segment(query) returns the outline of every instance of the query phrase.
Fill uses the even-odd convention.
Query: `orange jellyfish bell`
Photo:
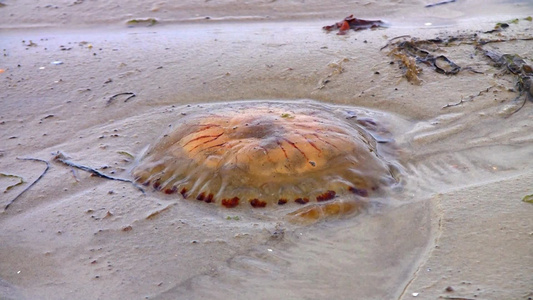
[[[184,198],[217,204],[228,208],[246,206],[259,209],[263,208],[331,201],[343,195],[354,195],[362,199],[379,190],[381,186],[390,186],[396,183],[395,168],[383,155],[388,151],[382,151],[375,136],[387,135],[373,119],[374,112],[320,104],[313,101],[251,101],[220,104],[206,104],[178,120],[171,132],[161,138],[146,154],[132,172],[136,181],[168,194],[180,193]],[[344,206],[337,203],[327,209],[345,210]]]

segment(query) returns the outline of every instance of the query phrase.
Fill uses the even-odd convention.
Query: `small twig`
[[[466,67],[462,69],[465,71],[469,71],[476,74],[484,74],[484,72],[480,71],[478,71],[474,69],[471,67]]]
[[[59,152],[58,151],[54,158],[54,160],[64,164],[68,166],[82,170],[91,173],[96,176],[99,177],[112,180],[116,180],[120,181],[131,182],[130,180],[126,179],[112,177],[100,172],[100,171],[94,169],[86,166],[80,165],[69,160],[66,157],[63,153]]]
[[[119,93],[112,96],[111,96],[107,102],[107,105],[110,105],[113,100],[117,97],[123,95],[131,95],[125,99],[124,102],[126,102],[130,99],[137,96],[136,95],[136,94],[132,92],[122,92],[124,93]]]
[[[409,38],[412,36],[410,35],[400,35],[402,36],[398,36],[390,39],[385,46],[381,47],[380,50],[381,51],[386,48],[391,44],[391,42],[397,39],[404,38]]]
[[[476,95],[472,95],[468,96],[468,100],[465,100],[463,97],[459,102],[455,103],[448,104],[442,107],[442,109],[451,107],[458,106],[466,102],[472,101],[475,98],[480,96],[485,93],[489,92],[491,89],[495,87],[496,86],[491,86],[481,91]]]
[[[49,169],[50,165],[49,162],[41,159],[35,158],[15,158],[19,160],[24,160],[37,161],[42,162],[46,164],[46,168],[45,169],[38,178],[34,181],[19,194],[13,199],[5,206],[4,211],[5,211],[19,198],[28,190],[38,182],[46,173]]]
[[[461,98],[461,100],[460,101],[456,103],[446,104],[446,105],[442,107],[442,109],[452,107],[458,106],[466,102],[468,102],[463,99],[465,98]]]
[[[71,168],[71,171],[74,178],[76,182],[80,182],[80,179],[79,181],[77,170],[75,168]]]
[[[136,95],[132,93],[132,95],[128,97],[123,101],[126,102],[130,99],[134,97],[136,97]]]
[[[425,6],[426,8],[433,7],[445,4],[456,2],[456,0],[444,0],[439,2],[426,5]]]
[[[94,175],[95,176],[106,179],[111,180],[126,182],[130,183],[138,189],[143,193],[144,193],[144,189],[137,184],[133,181],[129,179],[120,178],[118,177],[114,177],[110,176],[90,167],[78,164],[71,161],[67,159],[67,158],[62,152],[58,151],[55,155],[54,160],[59,162],[70,167],[79,169],[85,171]]]

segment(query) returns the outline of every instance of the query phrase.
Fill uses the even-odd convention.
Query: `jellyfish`
[[[391,152],[392,138],[382,138],[388,134],[375,118],[373,113],[361,109],[357,111],[311,101],[245,101],[232,103],[206,104],[178,119],[169,133],[162,136],[145,154],[131,172],[136,182],[167,194],[175,194],[185,198],[212,204],[228,209],[247,206],[251,209],[275,209],[281,207],[296,206],[295,211],[287,215],[291,220],[316,221],[328,216],[347,214],[361,209],[372,195],[399,183],[397,166],[386,154]]]

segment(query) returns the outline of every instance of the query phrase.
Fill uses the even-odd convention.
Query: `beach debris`
[[[528,195],[524,196],[524,199],[523,197],[522,201],[533,204],[533,194]]]
[[[0,69],[0,74],[5,72],[5,69]]]
[[[89,44],[90,43],[86,41],[82,41],[77,44],[81,47],[88,45],[91,45],[91,47],[92,49],[92,46],[93,45]]]
[[[132,92],[122,92],[124,93],[119,93],[114,95],[110,97],[106,104],[106,105],[110,105],[113,100],[118,97],[124,95],[128,95],[128,97],[123,101],[126,102],[130,99],[137,96],[136,95],[136,94]]]
[[[501,69],[515,77],[516,83],[516,89],[509,89],[517,91],[518,95],[503,107],[498,114],[506,118],[519,111],[525,104],[527,100],[533,101],[533,67],[517,54],[502,54],[492,50],[487,50],[482,47],[490,44],[517,41],[531,41],[533,37],[528,36],[503,38],[499,35],[495,38],[487,38],[477,33],[461,34],[455,36],[439,37],[425,40],[414,38],[408,35],[399,36],[391,39],[379,50],[390,49],[388,55],[396,58],[407,80],[414,84],[420,84],[421,80],[418,76],[422,71],[416,64],[422,63],[432,67],[437,73],[448,75],[455,75],[464,70],[479,74],[485,74],[470,67],[461,67],[444,55],[433,54],[442,48],[463,45],[472,45],[475,50],[491,60],[496,68]],[[458,106],[468,101],[487,92],[494,87],[494,85],[474,95],[463,98],[459,102],[447,104],[443,108]],[[521,19],[514,19],[508,22],[513,25]],[[493,30],[482,33],[489,34],[496,32]],[[498,23],[500,27],[504,23]],[[529,21],[529,17],[524,19]]]
[[[422,69],[417,66],[414,58],[408,56],[402,53],[398,52],[392,54],[400,61],[400,65],[403,71],[405,76],[409,82],[419,85],[421,81],[418,76],[422,71]]]
[[[46,168],[44,170],[36,180],[35,180],[20,193],[14,198],[4,207],[4,211],[5,211],[18,199],[28,190],[32,187],[46,174],[50,167],[50,163],[46,161],[41,159],[35,158],[17,158],[17,160],[36,161],[41,162],[46,164]]]
[[[338,29],[339,31],[336,35],[345,35],[349,29],[353,29],[355,31],[373,28],[381,27],[385,27],[385,23],[380,20],[369,20],[359,19],[352,16],[354,15],[350,15],[341,21],[329,26],[324,26],[323,29],[329,32]]]
[[[456,75],[462,68],[444,55],[434,55],[429,51],[424,48],[428,46],[436,46],[437,43],[441,43],[442,40],[421,40],[412,38],[411,40],[405,41],[400,41],[393,43],[389,42],[386,46],[381,48],[381,50],[391,46],[395,46],[389,53],[389,55],[399,60],[401,67],[404,71],[404,74],[408,81],[415,84],[421,84],[418,75],[422,70],[418,67],[416,63],[423,63],[434,68],[436,72],[447,75]]]
[[[509,24],[518,24],[520,20],[521,19],[516,18],[505,22],[497,23],[496,26],[505,27],[505,28],[509,27]]]
[[[443,1],[442,1],[426,5],[425,6],[426,8],[438,6],[445,4],[456,2],[456,0],[445,0]]]
[[[501,54],[493,50],[486,50],[479,46],[476,48],[479,50],[494,63],[497,68],[503,68],[515,76],[518,95],[500,110],[499,114],[505,117],[508,117],[519,111],[525,104],[527,100],[533,101],[533,68],[524,61],[519,55],[513,54]]]
[[[282,113],[281,116],[282,118],[286,118],[290,119],[294,118],[294,115],[292,115],[289,113]]]
[[[496,85],[493,85],[481,91],[475,95],[471,95],[465,98],[461,98],[461,99],[459,102],[455,103],[449,103],[442,107],[443,109],[446,108],[458,106],[466,102],[469,102],[475,100],[473,99],[489,92],[492,89],[496,87]]]
[[[437,55],[431,53],[439,50],[443,47],[457,46],[463,44],[475,45],[476,49],[484,52],[490,58],[501,65],[505,64],[505,60],[510,61],[509,67],[520,66],[524,65],[524,62],[516,59],[508,55],[503,57],[499,54],[493,54],[482,49],[482,46],[487,44],[521,40],[525,41],[533,39],[529,37],[522,38],[498,39],[484,39],[475,34],[464,34],[466,35],[451,36],[443,38],[438,37],[436,38],[423,40],[415,38],[412,38],[408,35],[399,36],[389,40],[387,44],[379,50],[389,48],[393,49],[389,52],[389,55],[397,58],[402,62],[406,61],[402,54],[415,59],[416,63],[422,63],[427,65],[433,67],[436,72],[447,75],[454,75],[458,73],[462,70],[468,70],[475,73],[481,73],[469,67],[463,68],[444,55]],[[516,70],[512,71],[515,75],[518,69],[515,67]],[[404,40],[409,37],[411,40]]]
[[[61,65],[64,63],[61,61],[52,61],[51,64],[54,65]]]
[[[516,18],[505,22],[497,22],[493,30],[483,32],[486,33],[493,33],[503,31],[501,30],[506,29],[511,26],[509,25],[512,24],[518,24],[520,20],[523,20],[531,22],[533,19],[531,16],[528,16],[528,17],[521,19]]]
[[[436,72],[447,75],[453,75],[458,73],[461,69],[459,66],[445,56],[444,55],[440,55],[427,61],[432,64],[435,68]]]
[[[131,27],[136,25],[140,25],[153,26],[158,23],[158,20],[154,18],[135,18],[137,19],[132,19],[127,21],[126,24]]]
[[[30,39],[27,43],[25,40],[22,40],[22,44],[23,42],[24,46],[31,47],[37,47],[38,45],[31,40]]]
[[[128,157],[129,159],[134,160],[134,155],[133,155],[126,151],[117,151],[117,153]]]
[[[54,157],[53,160],[73,168],[79,169],[92,174],[94,176],[106,179],[130,183],[138,189],[144,194],[144,189],[137,184],[133,181],[129,179],[122,178],[110,176],[99,171],[93,168],[86,166],[70,161],[66,155],[60,151],[55,152],[57,153],[53,153]]]
[[[445,289],[446,292],[453,292],[454,290],[455,289],[451,286],[447,286]]]
[[[7,187],[6,188],[3,193],[6,193],[13,188],[20,185],[24,183],[24,181],[22,177],[15,175],[10,174],[0,173],[0,177],[9,178],[14,178],[19,180],[18,182],[14,184]]]

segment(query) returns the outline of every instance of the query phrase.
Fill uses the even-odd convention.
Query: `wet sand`
[[[526,299],[533,296],[533,236],[532,205],[520,200],[531,193],[533,145],[531,101],[509,118],[500,112],[515,96],[515,77],[498,69],[470,44],[442,48],[440,52],[458,64],[478,71],[446,76],[422,65],[422,85],[413,85],[404,78],[396,60],[380,49],[392,38],[406,34],[423,39],[492,30],[494,23],[533,15],[531,3],[496,1],[475,15],[476,1],[463,1],[429,9],[422,7],[430,1],[355,2],[357,17],[385,19],[391,27],[350,33],[341,37],[320,28],[346,17],[347,5],[292,2],[258,1],[230,11],[231,1],[207,1],[195,7],[187,1],[175,7],[167,3],[117,5],[115,9],[94,1],[63,2],[56,8],[43,3],[5,1],[0,13],[9,17],[0,29],[3,57],[0,78],[0,173],[21,176],[26,183],[0,194],[0,203],[3,208],[44,171],[44,162],[17,160],[17,156],[49,160],[51,169],[0,216],[0,298],[15,299],[220,299],[224,298],[345,299],[435,299],[443,297],[474,299]],[[333,219],[306,227],[288,224],[278,211],[227,210],[149,191],[143,195],[131,184],[97,178],[52,161],[52,152],[63,151],[71,160],[125,178],[133,162],[123,152],[136,155],[163,135],[189,104],[243,100],[279,100],[308,99],[381,111],[395,116],[391,129],[401,150],[406,183],[403,190],[391,194],[388,204],[351,218]],[[519,55],[531,64],[532,42],[524,40],[497,43],[486,48]],[[503,39],[531,37],[531,23],[523,19],[496,36]],[[126,27],[127,19],[153,17],[160,21],[154,26]],[[16,178],[0,177],[1,191],[18,182]],[[127,91],[137,95],[125,102],[128,95],[110,97]]]

